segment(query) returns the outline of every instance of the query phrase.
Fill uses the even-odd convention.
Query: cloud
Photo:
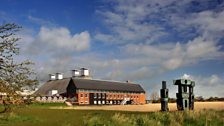
[[[190,24],[200,25],[198,27],[202,32],[205,31],[215,33],[213,32],[217,33],[222,32],[224,31],[224,26],[222,25],[224,21],[224,11],[217,12],[211,11],[202,11],[202,12],[195,14],[194,13],[192,17],[193,19],[189,21],[189,25]]]
[[[191,75],[185,74],[180,78],[183,79],[192,79]]]
[[[98,41],[108,44],[144,43],[151,44],[151,43],[172,42],[174,37],[178,37],[180,41],[178,42],[186,42],[186,40],[192,39],[195,37],[202,36],[215,39],[219,39],[223,37],[223,24],[222,26],[224,12],[222,8],[224,4],[224,2],[214,1],[212,3],[208,0],[197,0],[199,1],[187,0],[178,1],[176,0],[169,0],[165,1],[161,0],[156,1],[152,0],[144,0],[140,2],[137,0],[131,0],[129,1],[115,1],[109,2],[114,6],[109,6],[105,5],[105,8],[96,10],[98,11],[95,12],[101,16],[105,25],[109,32],[105,33],[100,32],[96,33],[94,38]]]
[[[132,42],[135,43],[140,41],[150,43],[154,42],[158,38],[167,34],[164,32],[164,28],[159,25],[155,24],[151,24],[149,21],[149,17],[151,13],[151,9],[149,9],[150,2],[146,1],[140,1],[142,2],[134,1],[130,1],[126,2],[122,1],[116,1],[114,5],[112,10],[97,10],[96,13],[103,17],[104,21],[104,22],[109,29],[110,33],[111,34],[100,33],[100,32],[95,35],[95,39],[102,42],[112,44],[110,43],[117,44],[123,44]]]
[[[34,23],[37,24],[41,25],[52,26],[56,24],[50,21],[46,20],[45,20],[41,18],[36,17],[29,15],[28,16],[28,20],[29,20]]]
[[[47,53],[56,55],[63,54],[67,55],[68,53],[85,51],[89,49],[90,47],[90,45],[91,37],[88,31],[84,31],[80,33],[77,33],[73,35],[71,33],[68,28],[62,27],[52,28],[44,27],[45,26],[41,27],[39,32],[36,37],[33,37],[33,41],[31,41],[29,46],[26,51],[28,53],[35,54],[39,54],[49,52]],[[60,54],[61,50],[63,50],[63,53],[61,53]]]
[[[67,49],[69,50],[82,51],[88,49],[90,46],[90,35],[88,31],[85,31],[77,34],[71,35],[70,31],[66,28],[62,27],[58,28],[52,28],[52,29],[44,27],[41,27],[38,36],[37,41],[38,41],[45,44],[49,44],[50,46]]]
[[[135,44],[131,44],[127,45],[124,49],[127,55],[129,55],[132,57],[140,57],[138,58],[139,60],[137,61],[141,61],[141,57],[146,57],[144,58],[149,60],[154,59],[150,62],[152,63],[146,62],[144,62],[146,66],[147,64],[150,65],[156,64],[168,70],[173,70],[184,66],[188,66],[192,64],[199,63],[197,62],[204,61],[214,59],[223,59],[224,55],[224,53],[221,49],[221,46],[216,43],[217,42],[207,40],[201,37],[199,37],[189,41],[185,44],[178,43],[174,44],[168,44],[154,45],[138,44],[140,45]]]

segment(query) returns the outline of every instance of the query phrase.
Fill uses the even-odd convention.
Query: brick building
[[[138,84],[136,84],[128,82],[118,82],[99,80],[95,80],[90,77],[88,69],[86,69],[82,68],[80,73],[77,69],[73,71],[73,76],[69,78],[63,78],[63,75],[59,73],[56,73],[56,75],[50,75],[50,80],[48,81],[34,93],[37,95],[42,96],[50,96],[59,95],[65,97],[66,97],[75,103],[79,104],[80,105],[99,105],[120,104],[145,104],[145,101],[146,97],[144,89]]]

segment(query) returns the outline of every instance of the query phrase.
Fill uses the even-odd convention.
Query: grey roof
[[[54,90],[58,90],[58,92],[59,94],[66,93],[66,89],[68,86],[70,81],[73,82],[73,83],[77,89],[97,90],[115,91],[135,92],[141,93],[145,93],[144,89],[138,84],[130,83],[116,82],[108,81],[85,79],[66,78],[65,78],[65,79],[49,81],[47,82],[40,88],[35,92],[35,95],[39,94],[40,95],[48,95],[49,91]]]
[[[138,84],[130,83],[117,82],[109,81],[96,80],[88,79],[73,79],[74,85],[75,83],[76,88],[80,89],[97,90],[115,91],[121,91],[138,92],[145,92],[143,88]]]
[[[66,89],[71,79],[69,78],[64,78],[66,79],[56,80],[48,81],[37,90],[37,91],[33,94],[38,95],[36,94],[41,95],[47,96],[49,93],[49,91],[54,90],[58,90],[58,93],[61,94],[66,92]]]

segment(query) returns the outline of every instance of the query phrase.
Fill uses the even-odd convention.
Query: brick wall
[[[119,102],[117,104],[121,102],[119,101],[123,101],[125,98],[129,98],[131,102],[131,104],[145,104],[146,96],[145,94],[137,94],[121,93],[106,93],[106,98],[105,104],[109,102],[106,102],[107,101],[115,101]],[[86,105],[90,104],[89,101],[89,93],[94,93],[92,92],[79,92],[78,95],[78,103],[81,105]],[[93,92],[96,93],[102,93],[100,92]]]

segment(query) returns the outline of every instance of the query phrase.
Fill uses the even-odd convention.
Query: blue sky
[[[1,0],[0,9],[0,24],[13,22],[24,27],[17,35],[23,39],[20,40],[21,54],[17,59],[20,60],[29,59],[35,62],[34,68],[37,73],[38,79],[42,82],[47,81],[49,73],[63,72],[66,77],[72,76],[69,70],[80,67],[86,67],[90,69],[93,78],[100,79],[123,81],[130,80],[137,83],[141,83],[147,92],[149,96],[152,91],[157,91],[160,89],[162,80],[166,80],[171,91],[171,96],[174,97],[177,90],[172,84],[172,79],[185,78],[189,78],[196,81],[196,85],[195,90],[196,96],[202,96],[206,97],[213,96],[224,96],[223,87],[224,89],[224,43],[223,45],[224,37],[224,0],[184,0],[180,1],[176,0],[126,0],[113,1],[97,0],[66,0],[62,1],[56,0],[40,0],[36,1],[26,0]]]

